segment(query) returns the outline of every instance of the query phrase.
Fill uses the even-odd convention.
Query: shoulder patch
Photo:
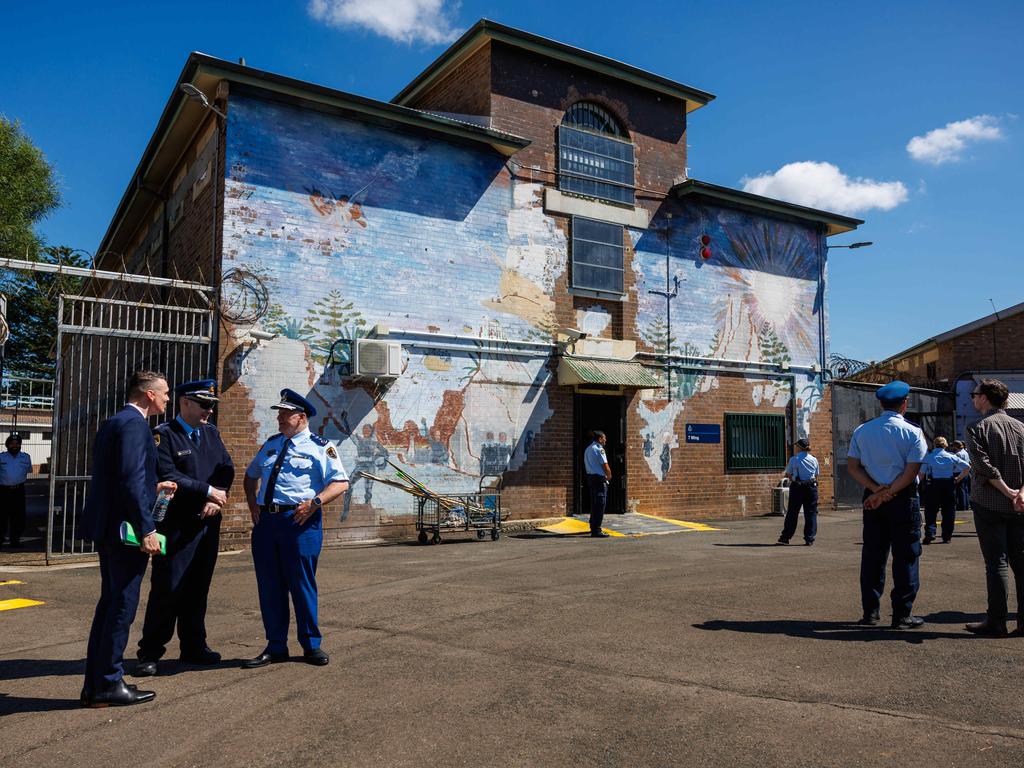
[[[316,433],[311,433],[311,438],[314,443],[321,446],[325,446],[329,445],[329,440]]]
[[[327,456],[333,459],[337,459],[338,455],[333,445],[328,445],[326,452]]]
[[[154,442],[156,446],[159,446],[161,442],[161,435],[158,431],[154,431],[153,438],[154,438]]]

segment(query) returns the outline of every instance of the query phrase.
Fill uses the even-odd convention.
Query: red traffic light
[[[700,239],[703,246],[708,246],[711,242],[711,238],[708,234],[703,234]]]
[[[702,258],[706,260],[711,258],[712,254],[712,251],[710,247],[711,237],[704,233],[700,238],[701,245],[700,254]]]

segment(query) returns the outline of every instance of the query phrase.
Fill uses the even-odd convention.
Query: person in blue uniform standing
[[[922,544],[929,545],[935,540],[937,518],[940,510],[942,514],[941,539],[943,543],[949,543],[953,535],[956,511],[956,482],[970,474],[970,463],[947,451],[948,443],[945,437],[939,436],[933,440],[933,450],[928,453],[922,465],[920,477],[926,479],[925,506],[925,534]]]
[[[208,422],[217,402],[215,380],[190,381],[174,388],[178,399],[178,413],[175,419],[157,426],[153,434],[157,450],[159,479],[177,482],[177,491],[164,520],[157,523],[157,530],[167,536],[167,555],[153,560],[150,591],[134,675],[147,676],[157,674],[157,663],[164,653],[177,625],[181,661],[208,666],[220,661],[221,655],[208,647],[205,621],[208,596],[218,554],[221,513],[234,478],[234,466],[217,429]]]
[[[5,442],[5,451],[0,454],[0,545],[2,545],[9,526],[9,543],[12,548],[21,547],[21,536],[24,530],[26,519],[25,483],[28,475],[32,470],[32,461],[29,455],[21,451],[22,441],[20,435],[15,433],[8,436]]]
[[[788,545],[796,530],[798,516],[802,506],[804,514],[804,537],[805,545],[813,545],[817,533],[818,493],[817,481],[819,474],[819,465],[817,460],[810,452],[810,443],[806,438],[802,438],[795,443],[797,451],[789,460],[786,470],[786,477],[790,482],[789,498],[783,529],[777,543],[781,545]]]
[[[881,598],[884,590],[886,565],[891,549],[893,588],[891,592],[892,614],[891,626],[895,629],[913,629],[924,625],[924,620],[911,614],[919,586],[920,529],[921,525],[919,506],[915,503],[917,476],[928,449],[922,430],[904,419],[910,387],[903,381],[893,381],[875,391],[884,411],[880,416],[861,425],[854,431],[848,453],[848,469],[850,476],[864,488],[863,505],[863,542],[860,573],[860,586],[863,615],[858,624],[872,626],[878,623]]]
[[[294,607],[298,639],[304,651],[303,661],[315,665],[326,665],[330,659],[320,646],[322,638],[318,625],[316,567],[322,544],[322,507],[348,490],[349,484],[335,445],[330,441],[309,431],[308,421],[317,411],[308,400],[291,389],[282,389],[280,402],[271,407],[278,410],[279,433],[268,439],[247,468],[243,485],[253,524],[252,551],[267,645],[262,653],[242,665],[247,668],[256,668],[288,659],[289,593]]]
[[[960,474],[955,480],[956,500],[956,507],[957,511],[966,511],[970,509],[971,482],[971,473]],[[950,446],[950,451],[964,462],[970,465],[970,457],[964,442],[956,439]]]
[[[170,481],[158,483],[156,449],[147,418],[164,414],[169,397],[167,383],[162,373],[138,370],[128,379],[128,405],[102,424],[96,436],[93,451],[93,471],[79,528],[79,536],[93,541],[99,555],[101,590],[88,641],[85,680],[80,699],[83,706],[98,707],[131,705],[153,700],[155,693],[124,684],[123,655],[138,605],[141,584],[150,556],[161,552],[152,512],[159,490],[174,491],[176,484]],[[121,543],[120,529],[122,522],[130,522],[141,544],[138,548]]]
[[[607,503],[608,487],[611,480],[611,472],[604,446],[607,441],[605,433],[600,430],[593,430],[592,435],[592,441],[584,451],[584,462],[591,504],[589,524],[591,537],[600,538],[610,537],[608,533],[602,530],[602,523]]]

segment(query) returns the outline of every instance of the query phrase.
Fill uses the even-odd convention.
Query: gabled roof
[[[272,95],[276,98],[362,119],[423,130],[458,140],[483,143],[506,155],[511,155],[530,144],[529,140],[484,126],[349,93],[231,62],[194,51],[189,57],[169,97],[159,121],[96,253],[101,255],[110,249],[123,223],[131,224],[144,214],[155,191],[153,185],[167,179],[179,161],[182,153],[208,116],[205,108],[189,100],[180,90],[182,83],[190,83],[201,89],[212,104],[218,83],[224,79],[240,90],[249,90]],[[150,196],[140,202],[140,192]]]
[[[923,351],[940,343],[950,341],[966,334],[993,324],[1000,320],[1004,320],[1024,312],[1024,302],[983,317],[927,339],[884,359],[881,363],[897,360],[919,351]]]
[[[406,104],[425,88],[439,79],[489,41],[495,40],[551,58],[573,64],[634,85],[685,100],[687,113],[704,106],[715,98],[713,94],[691,87],[613,59],[486,19],[481,19],[393,98],[391,103]]]
[[[863,220],[766,197],[693,179],[689,179],[672,187],[670,193],[682,198],[692,194],[741,208],[824,225],[828,236],[852,231],[865,222]]]

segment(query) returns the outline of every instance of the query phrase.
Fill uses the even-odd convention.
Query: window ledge
[[[609,301],[626,302],[626,294],[620,294],[615,292],[599,291],[590,289],[575,287],[568,287],[568,293],[572,295]]]
[[[545,190],[544,207],[547,212],[574,215],[629,227],[635,229],[648,229],[650,217],[648,210],[638,206],[618,206],[565,194],[548,186]]]

